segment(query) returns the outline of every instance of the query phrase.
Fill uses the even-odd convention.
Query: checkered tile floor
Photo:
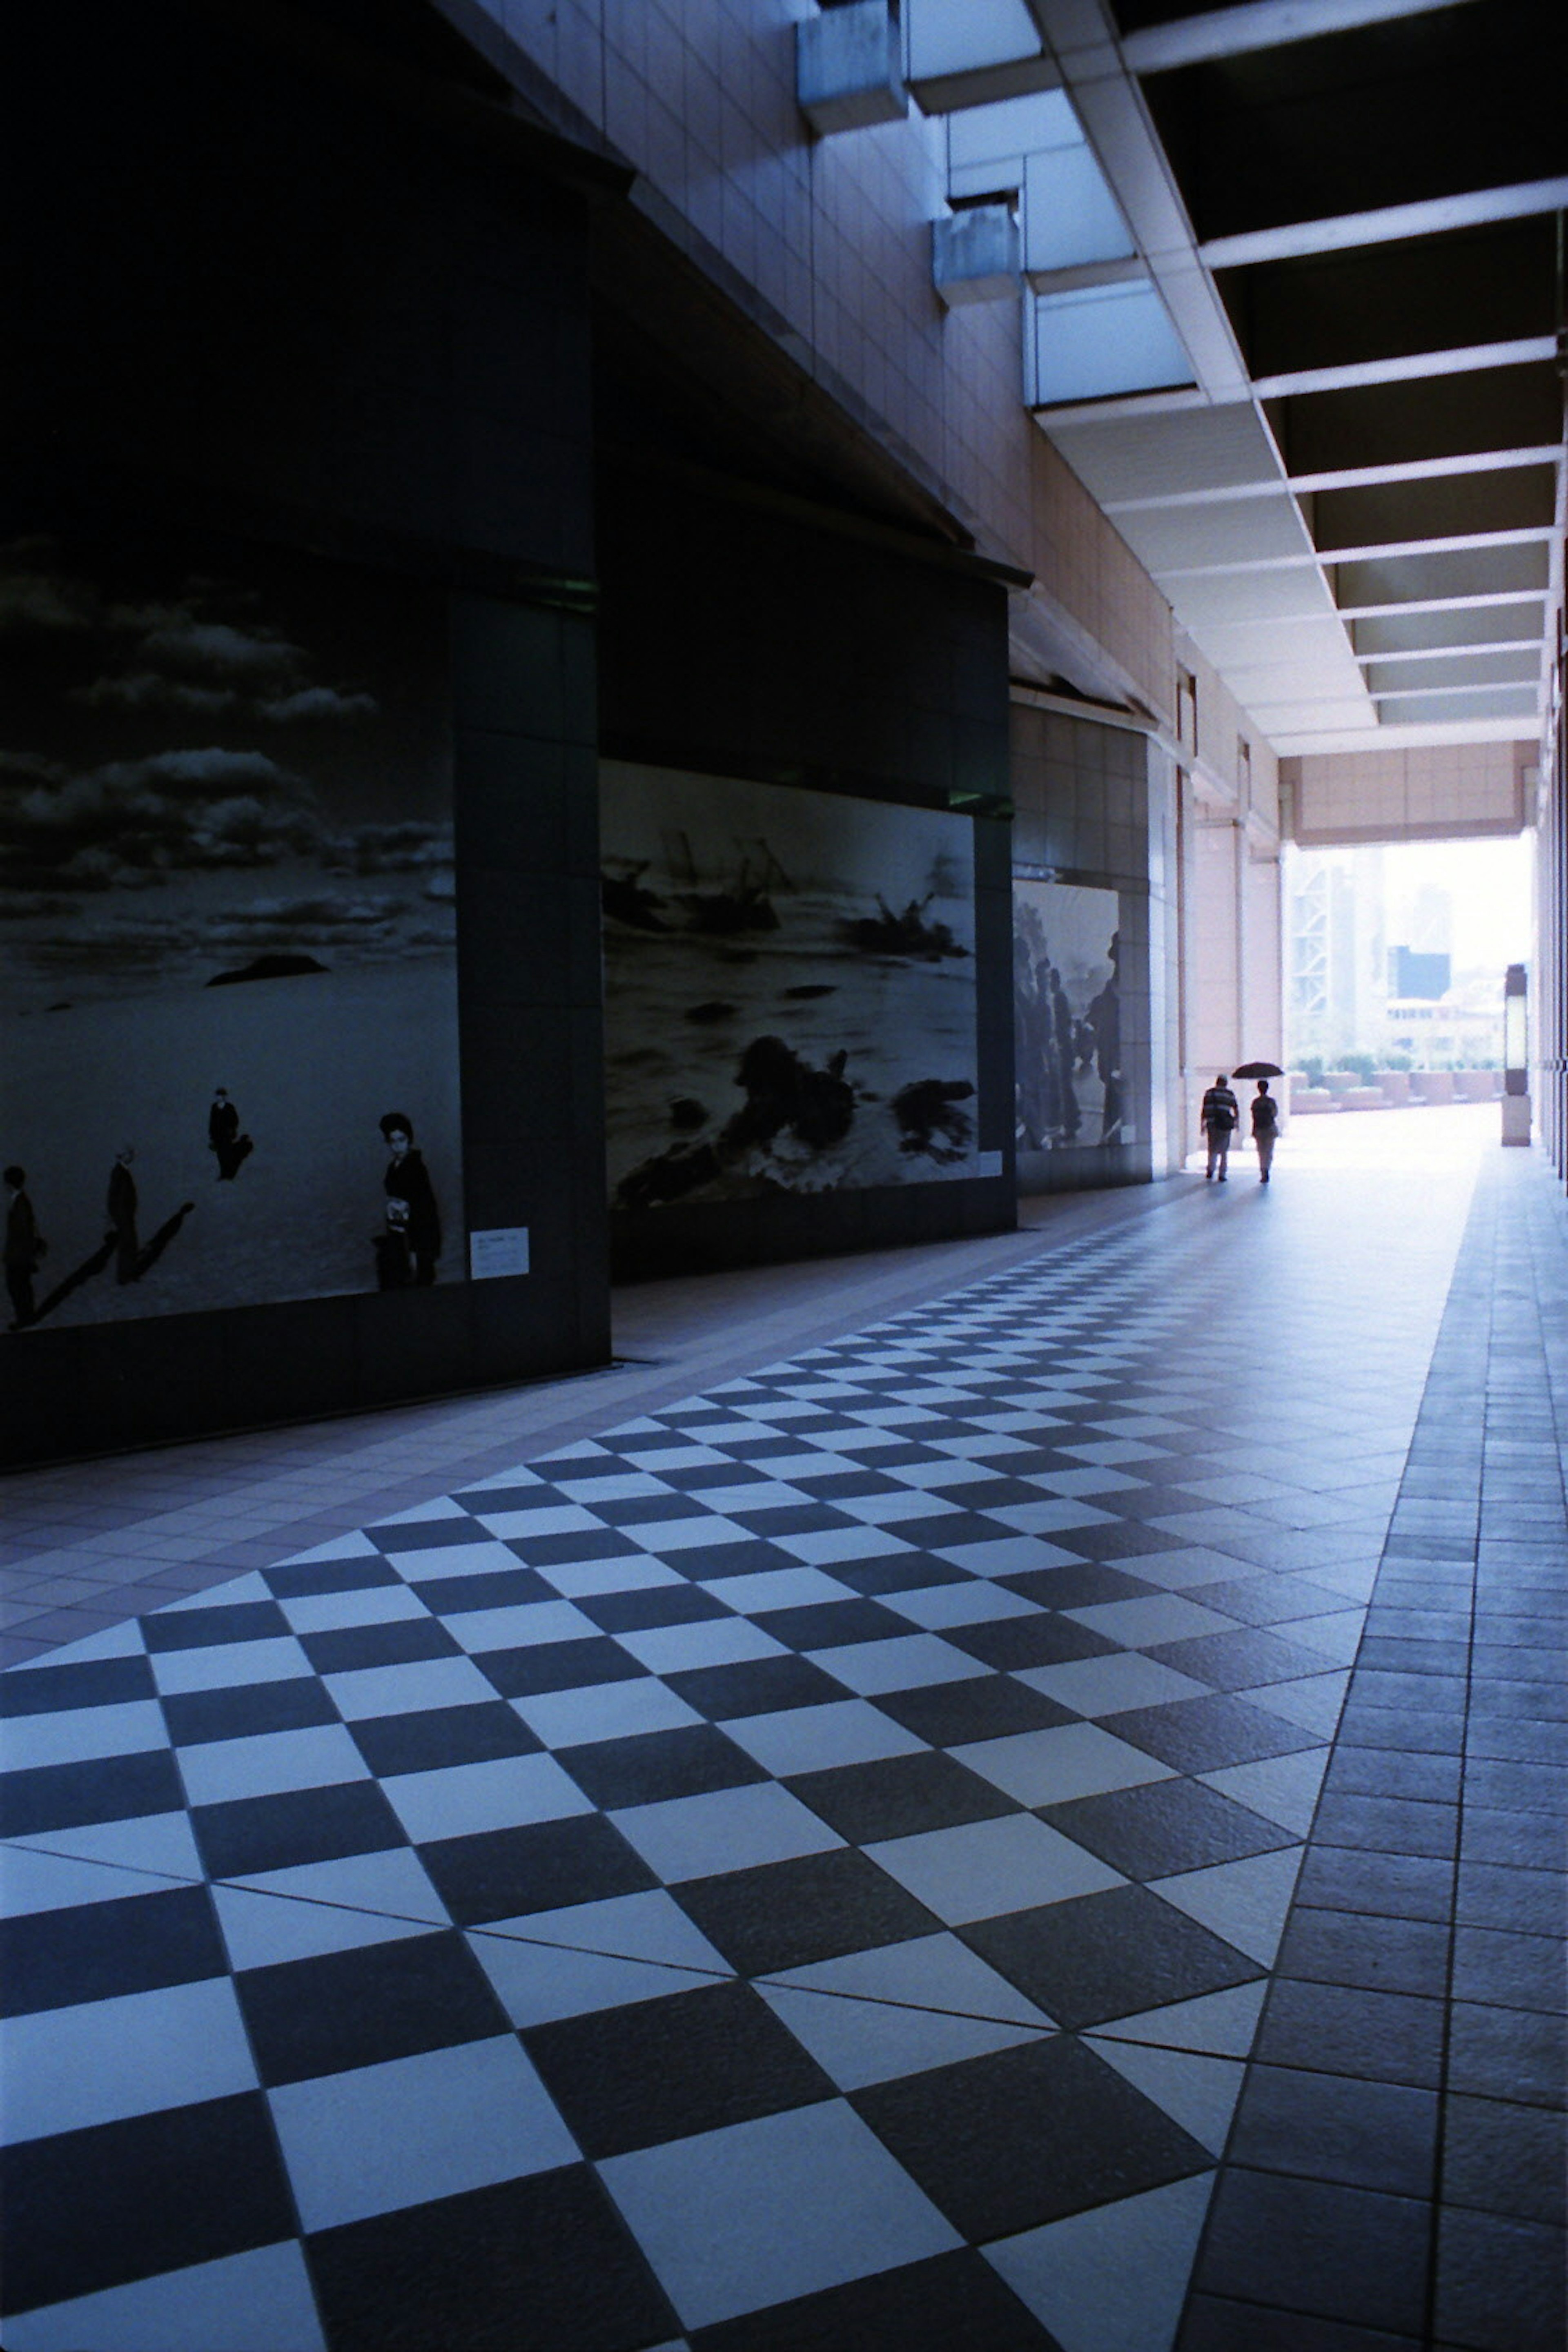
[[[5,1676],[5,2094],[9,2352],[345,2352],[358,2347],[555,2352],[809,2352],[810,2347],[1099,2352],[1108,2307],[1129,2346],[1170,2342],[1319,1789],[1426,1365],[1417,1328],[1390,1307],[1347,1361],[1338,1331],[1303,1326],[1285,1387],[1269,1393],[1269,1345],[1226,1365],[1163,1286],[1139,1233],[1116,1233],[81,1643]]]

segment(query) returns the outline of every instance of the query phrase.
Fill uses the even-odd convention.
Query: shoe
[[[1214,1174],[1213,1168],[1205,1170],[1205,1181],[1212,1181]]]
[[[1227,1176],[1226,1171],[1223,1171],[1219,1173],[1217,1181],[1223,1183],[1227,1181]]]

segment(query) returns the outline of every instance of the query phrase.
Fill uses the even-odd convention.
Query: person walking
[[[1260,1183],[1269,1183],[1271,1164],[1279,1130],[1279,1104],[1269,1092],[1268,1079],[1260,1078],[1257,1084],[1257,1091],[1249,1108],[1252,1137],[1258,1152]]]
[[[1231,1137],[1239,1122],[1239,1104],[1229,1086],[1226,1074],[1221,1074],[1204,1095],[1200,1116],[1207,1148],[1206,1181],[1217,1176],[1219,1182],[1227,1181],[1227,1159]]]

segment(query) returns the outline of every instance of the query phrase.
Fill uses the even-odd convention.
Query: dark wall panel
[[[680,479],[615,464],[602,478],[598,509],[602,748],[616,759],[938,810],[1005,809],[1009,781],[1005,592],[984,579]],[[974,815],[979,1148],[996,1156],[995,1172],[983,1177],[615,1212],[612,1264],[622,1277],[873,1247],[1005,1228],[1014,1222],[1009,875],[1005,821]]]
[[[449,601],[458,915],[464,1181],[469,1226],[529,1228],[529,1275],[6,1336],[0,1341],[5,1452],[18,1461],[358,1407],[603,1360],[608,1343],[599,1046],[596,801],[587,204],[535,141],[451,135],[439,79],[466,69],[445,38],[408,78],[311,29],[285,47],[266,11],[224,14],[159,0],[129,10],[64,0],[7,28],[7,80],[29,128],[12,157],[48,158],[47,202],[32,181],[18,252],[4,405],[8,531],[202,530],[342,562],[345,596],[368,565],[419,580]],[[391,5],[363,18],[368,35],[389,47],[435,13]],[[467,1235],[456,1232],[443,1269],[466,1265]]]

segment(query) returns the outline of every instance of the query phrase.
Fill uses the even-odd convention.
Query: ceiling
[[[995,205],[1016,213],[1026,315],[1026,397],[1044,429],[1162,588],[1181,623],[1279,752],[1298,753],[1536,737],[1542,723],[1563,577],[1563,220],[1568,203],[1568,8],[1559,0],[1236,0],[1195,13],[1169,0],[904,0],[906,74],[922,110],[947,117],[952,199],[960,214]]]

